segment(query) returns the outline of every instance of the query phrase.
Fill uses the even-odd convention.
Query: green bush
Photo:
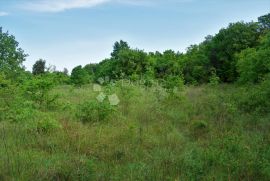
[[[10,109],[13,103],[14,105],[15,101],[15,100],[18,93],[18,89],[17,88],[11,81],[7,79],[5,75],[0,73],[0,121],[7,120],[7,118],[9,115]]]
[[[39,76],[25,82],[23,86],[23,90],[25,97],[26,98],[31,100],[35,102],[38,106],[39,107],[44,107],[44,106],[48,107],[52,105],[53,105],[58,97],[57,95],[51,95],[50,92],[53,88],[55,85],[53,81],[53,80],[48,77],[44,76]]]
[[[93,101],[94,100],[86,102],[85,102],[78,106],[77,112],[76,115],[77,118],[84,123],[90,123],[101,122],[109,118],[109,117],[114,111],[114,109],[107,101],[99,102],[95,100]]]
[[[270,101],[269,103],[270,97],[270,76],[268,76],[268,78],[264,80],[261,84],[257,85],[251,85],[247,86],[241,91],[236,94],[236,98],[238,105],[239,108],[246,112],[252,112],[265,113],[269,113],[270,109]]]
[[[211,77],[209,79],[209,84],[213,86],[215,86],[219,84],[220,82],[220,78],[217,76],[215,71],[213,71]]]
[[[44,117],[38,121],[37,120],[36,129],[40,132],[47,132],[52,131],[52,130],[61,128],[61,124],[56,120],[49,116],[46,116]]]
[[[264,78],[266,74],[270,73],[270,48],[261,50],[251,49],[247,49],[243,51],[238,55],[239,59],[237,66],[238,66],[238,71],[240,75],[239,81],[242,83],[253,82],[251,83],[256,83],[261,82]]]
[[[40,133],[47,133],[52,131],[56,129],[61,129],[62,127],[60,123],[55,119],[54,118],[53,116],[48,113],[37,111],[33,111],[31,115],[32,115],[32,119],[25,120],[25,122],[21,122],[21,125],[25,127],[30,130],[36,131]]]
[[[180,76],[170,76],[166,77],[166,78],[164,82],[164,87],[170,91],[170,90],[179,89],[183,88],[184,84],[183,78]]]
[[[13,103],[6,112],[6,121],[10,121],[14,123],[24,123],[35,119],[35,115],[37,111],[34,107],[33,102],[17,97]]]
[[[70,79],[71,83],[75,85],[76,86],[81,87],[81,86],[86,84],[90,82],[90,77],[88,73],[85,69],[82,68],[82,66],[78,66],[76,67],[72,70]]]
[[[263,81],[266,75],[270,73],[270,43],[269,45],[270,39],[270,33],[267,34],[267,35],[263,37],[260,46],[257,47],[259,48],[249,48],[244,50],[239,54],[237,56],[238,59],[237,66],[238,73],[240,74],[239,81],[242,83],[249,83],[249,82],[253,83],[257,83]]]

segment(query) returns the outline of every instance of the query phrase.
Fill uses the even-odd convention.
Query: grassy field
[[[147,180],[160,181],[169,180],[173,181],[188,180],[270,180],[270,136],[269,131],[270,125],[269,116],[251,112],[244,112],[239,109],[238,101],[242,88],[235,85],[229,85],[186,87],[173,93],[169,93],[157,86],[149,88],[137,85],[119,85],[102,87],[105,95],[117,94],[120,99],[120,103],[105,110],[105,116],[90,117],[97,113],[85,115],[92,118],[82,120],[82,104],[88,101],[95,101],[99,93],[92,90],[94,86],[91,85],[79,88],[75,88],[71,86],[63,86],[55,88],[52,93],[59,95],[56,103],[53,107],[40,111],[59,122],[59,126],[45,125],[47,131],[31,129],[31,126],[22,123],[0,122],[0,180],[113,180]],[[103,111],[102,107],[99,111]]]

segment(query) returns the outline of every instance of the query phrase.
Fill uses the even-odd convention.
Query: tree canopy
[[[20,73],[24,68],[23,67],[23,63],[25,60],[27,56],[21,48],[19,48],[19,43],[16,41],[14,36],[9,34],[8,32],[3,32],[2,28],[0,26],[0,72],[4,73],[8,78],[10,78],[15,79]]]

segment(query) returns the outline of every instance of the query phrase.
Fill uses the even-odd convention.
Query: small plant
[[[46,133],[55,129],[57,129],[61,128],[61,126],[58,121],[52,118],[53,117],[48,117],[48,116],[38,121],[36,127],[39,132],[44,132]]]
[[[202,130],[207,128],[208,126],[207,122],[203,120],[196,120],[198,121],[194,121],[192,124],[192,129],[195,130]]]
[[[190,127],[191,135],[196,139],[200,138],[204,135],[209,131],[209,130],[208,126],[209,127],[207,122],[203,120],[194,120],[196,121],[192,121]]]
[[[183,88],[184,84],[183,78],[180,76],[168,76],[165,81],[164,83],[164,87],[167,89],[169,90],[167,91],[174,91],[175,89],[179,89]]]
[[[213,86],[215,86],[219,84],[220,82],[220,78],[216,75],[216,71],[214,70],[213,69],[212,74],[209,79],[209,84]]]
[[[44,76],[38,76],[40,77],[36,77],[28,81],[24,84],[23,90],[26,98],[27,98],[33,101],[40,107],[45,106],[49,107],[50,105],[54,104],[58,97],[58,95],[50,95],[50,92],[54,86],[55,86],[53,81],[50,79]]]
[[[100,122],[106,120],[114,111],[114,109],[107,101],[99,102],[95,100],[93,101],[89,101],[79,105],[78,110],[76,114],[77,118],[84,123],[89,123]]]
[[[28,128],[28,129],[36,131],[40,133],[47,133],[53,131],[53,130],[62,128],[61,124],[55,119],[50,115],[47,113],[36,111],[32,113],[33,119],[24,120],[26,121],[21,123],[21,124]]]

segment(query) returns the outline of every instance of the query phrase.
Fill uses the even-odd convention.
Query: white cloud
[[[114,3],[131,5],[142,6],[140,5],[147,6],[152,5],[165,2],[162,0],[31,0],[31,1],[22,5],[24,9],[40,12],[60,12],[71,9],[85,8],[89,8],[103,4],[108,3]],[[176,2],[174,3],[179,3],[190,2],[194,0],[168,0],[164,3]]]
[[[24,8],[29,10],[43,12],[59,12],[71,9],[78,8],[88,8],[102,4],[111,0],[40,0],[38,1],[34,1],[24,4]]]
[[[10,14],[6,12],[1,12],[0,10],[0,16],[8,16]]]

